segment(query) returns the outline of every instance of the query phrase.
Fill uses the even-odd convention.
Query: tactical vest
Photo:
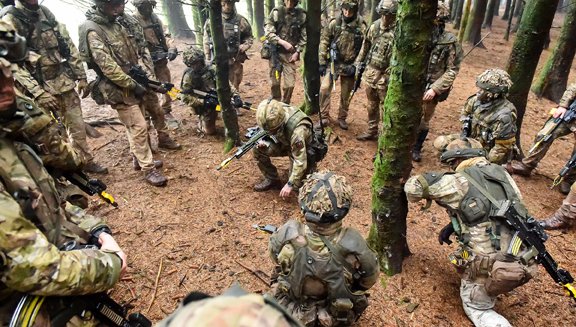
[[[16,111],[11,119],[5,120],[0,119],[0,123],[2,130],[0,137],[3,137],[7,135],[11,137],[12,133],[17,132],[24,134],[19,137],[27,138],[30,135],[35,135],[53,122],[52,118],[33,103],[31,100],[17,94],[16,99]],[[36,151],[42,153],[43,145],[38,145]]]
[[[298,7],[294,8],[291,15],[288,15],[288,11],[285,6],[280,6],[273,9],[273,12],[277,10],[278,16],[278,20],[274,22],[276,33],[279,37],[287,41],[293,45],[298,44],[301,36],[302,30],[305,29],[305,19],[301,19],[302,16],[306,17],[306,11],[303,9]],[[281,46],[280,51],[284,51]]]
[[[283,107],[288,111],[286,112],[289,117],[285,125],[284,130],[285,135],[290,139],[293,133],[297,126],[298,126],[302,123],[312,126],[313,123],[310,117],[300,110],[287,105]]]
[[[154,33],[158,42],[158,45],[152,43],[147,40],[148,48],[151,53],[155,52],[159,50],[166,52],[168,51],[167,41],[163,31],[162,23],[156,14],[152,14],[151,19],[152,24],[142,26],[144,31],[151,29]],[[157,47],[161,47],[158,49]]]
[[[368,55],[369,57],[367,63],[367,65],[371,66],[379,70],[387,69],[389,66],[390,59],[393,46],[393,40],[394,36],[392,27],[386,31],[381,28],[381,22],[382,21],[378,20],[372,24],[373,28],[374,28],[372,41],[372,46]]]
[[[226,42],[227,49],[228,55],[235,56],[239,51],[240,41],[240,16],[236,14],[230,20],[223,19],[223,28],[224,38]]]
[[[354,21],[348,24],[340,17],[337,18],[335,23],[334,40],[336,43],[338,51],[338,58],[345,64],[352,64],[360,51],[364,38],[364,34],[362,31],[361,27],[364,22],[359,15]]]
[[[434,83],[437,79],[441,77],[448,68],[448,61],[450,53],[455,46],[455,43],[458,41],[455,36],[451,33],[443,31],[441,35],[437,36],[434,44],[435,44],[430,56],[427,73],[427,83],[430,84]]]
[[[207,67],[199,74],[191,68],[187,68],[183,74],[180,84],[181,89],[183,94],[187,94],[188,89],[184,87],[184,79],[186,76],[190,76],[190,79],[192,88],[198,90],[206,92],[213,90],[215,86],[215,82],[216,74],[214,70]]]
[[[514,115],[512,104],[507,99],[499,98],[489,103],[481,104],[479,100],[476,99],[473,105],[474,109],[472,113],[472,120],[470,137],[474,138],[480,141],[485,148],[489,149],[493,147],[496,139],[507,139],[515,136],[516,132],[515,126],[510,117]],[[499,122],[509,122],[508,130],[501,131],[503,135],[493,135],[493,127]]]

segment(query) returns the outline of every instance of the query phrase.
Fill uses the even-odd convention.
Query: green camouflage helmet
[[[110,3],[108,4],[115,5],[119,5],[117,4],[125,3],[125,0],[93,0],[96,6],[100,6]]]
[[[496,69],[489,69],[485,71],[478,76],[476,80],[476,86],[482,89],[495,94],[506,94],[509,90],[512,85],[512,82],[509,74],[505,70],[494,68]]]
[[[343,219],[347,214],[351,206],[352,200],[352,189],[347,183],[345,177],[334,174],[328,171],[321,171],[308,176],[300,189],[298,198],[301,210],[304,214],[306,221],[317,224],[330,224],[335,223]]]
[[[450,10],[448,6],[442,1],[439,1],[438,4],[437,14],[437,18],[442,21],[447,21],[450,17]]]
[[[261,102],[257,109],[256,118],[258,126],[267,131],[274,131],[280,128],[284,123],[286,117],[286,113],[284,109],[284,104],[278,101],[270,99],[271,100],[265,100]]]
[[[467,159],[477,157],[485,157],[486,153],[482,146],[480,142],[472,138],[462,137],[464,138],[457,139],[449,143],[446,147],[440,158],[441,163],[450,164],[455,160],[458,159]]]
[[[204,63],[205,61],[205,56],[203,51],[197,46],[193,45],[194,46],[191,46],[183,52],[182,56],[183,58],[183,62],[184,62],[186,66],[190,67],[195,63],[200,62]]]
[[[397,13],[398,5],[397,0],[381,0],[378,5],[376,9],[377,13],[380,15],[394,15]]]
[[[21,61],[25,60],[28,54],[28,51],[25,38],[19,35],[11,24],[0,20],[0,58],[11,63],[21,62]]]
[[[358,8],[358,1],[354,0],[343,0],[341,4],[341,7],[349,10],[357,10]]]
[[[149,4],[153,6],[156,6],[157,3],[156,0],[133,0],[132,2],[135,7],[139,7],[145,4]]]

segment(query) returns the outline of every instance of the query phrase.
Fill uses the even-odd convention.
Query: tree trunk
[[[496,0],[496,3],[495,8],[493,12],[494,17],[495,16],[499,16],[500,9],[501,5],[501,0]]]
[[[174,37],[191,38],[194,36],[186,21],[183,8],[181,2],[177,0],[162,0],[162,7],[163,11],[168,23],[168,27],[170,32]]]
[[[512,30],[512,33],[514,33],[518,32],[522,19],[524,11],[525,4],[524,0],[517,0],[519,1],[518,4],[522,6],[521,7],[519,15],[517,16],[517,20]]]
[[[469,23],[469,19],[472,0],[466,0],[466,5],[465,3],[464,11],[460,26],[458,37],[460,43],[462,43],[467,26]]]
[[[320,38],[322,26],[321,23],[322,7],[320,1],[309,1],[306,8],[307,12],[307,26],[306,24],[307,41],[304,56],[304,75],[305,107],[304,111],[308,114],[313,114],[319,112],[319,93],[321,81],[319,71],[317,67],[319,66],[318,49],[320,42]]]
[[[237,114],[235,109],[231,104],[231,89],[229,79],[229,73],[228,56],[226,43],[224,38],[222,22],[222,9],[220,0],[210,0],[210,9],[209,13],[210,19],[210,28],[212,35],[212,39],[214,46],[214,51],[216,71],[216,87],[218,95],[218,99],[221,107],[222,117],[224,123],[226,140],[224,146],[224,151],[228,152],[232,147],[240,142],[238,120]]]
[[[517,144],[520,149],[520,139],[522,122],[526,107],[528,94],[543,47],[546,35],[549,33],[559,0],[530,0],[527,5],[524,12],[524,17],[519,30],[510,55],[508,61],[506,69],[510,75],[513,83],[508,99],[515,105],[517,112]]]
[[[514,10],[517,4],[517,0],[513,0],[512,3],[510,10],[510,13],[508,17],[507,27],[504,36],[504,40],[508,41],[511,29],[513,17],[513,15],[511,14]]]
[[[268,14],[270,13],[275,6],[275,4],[274,0],[265,0],[265,13]]]
[[[455,11],[455,15],[453,19],[454,23],[454,28],[456,29],[460,29],[463,13],[465,2],[467,0],[458,0],[457,7],[456,5]]]
[[[515,8],[514,9],[513,14],[514,12],[514,17],[518,17],[521,16],[521,13],[525,4],[525,1],[527,0],[517,0],[517,4]]]
[[[198,2],[194,2],[192,6],[192,15],[194,26],[195,39],[195,43],[199,44],[203,44],[203,28],[206,20],[206,16],[203,12],[203,7],[199,5],[198,6]]]
[[[481,38],[481,31],[482,25],[486,11],[488,0],[476,0],[473,9],[469,23],[466,25],[466,29],[463,41],[474,45],[480,42]],[[477,47],[484,48],[484,45],[480,43]]]
[[[264,13],[264,0],[253,0],[254,19],[255,29],[257,37],[260,38],[264,35],[264,25],[265,15],[267,15],[271,12]]]
[[[512,2],[512,0],[506,0],[505,10],[504,13],[501,18],[503,19],[501,20],[505,20],[507,21],[509,17],[511,11],[513,11],[512,6],[511,8]]]
[[[373,22],[378,19],[380,18],[380,16],[377,12],[377,8],[380,1],[378,0],[372,0],[371,13],[371,17],[370,15],[371,20],[369,21]]]
[[[368,240],[370,245],[378,254],[380,269],[388,275],[393,275],[401,272],[403,259],[410,254],[406,238],[407,225],[406,220],[408,209],[407,200],[403,188],[412,168],[411,155],[421,117],[422,97],[425,86],[425,77],[431,49],[430,42],[437,8],[438,0],[404,0],[399,3],[398,21],[395,30],[396,37],[392,56],[397,65],[391,66],[390,80],[382,117],[383,131],[378,140],[378,149],[374,163],[374,175],[372,181],[372,224]]]
[[[483,28],[487,28],[492,31],[492,25],[493,17],[495,16],[494,13],[499,2],[499,0],[489,0],[489,2],[486,11],[484,21],[482,27]]]
[[[248,16],[247,18],[251,25],[254,25],[253,2],[253,0],[246,0]]]
[[[576,53],[576,42],[572,41],[576,33],[576,0],[570,0],[567,8],[567,12],[558,42],[556,46],[541,72],[537,81],[531,89],[538,97],[543,97],[558,103],[566,88],[571,66]]]

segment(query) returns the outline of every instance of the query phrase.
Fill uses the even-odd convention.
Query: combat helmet
[[[437,15],[437,19],[441,21],[445,21],[449,20],[450,16],[450,10],[448,6],[443,2],[445,1],[440,1],[438,2]]]
[[[468,159],[476,157],[486,157],[486,152],[483,148],[481,143],[473,138],[464,137],[459,139],[454,140],[447,145],[444,151],[441,155],[440,160],[443,163],[452,165],[453,162],[458,159]]]
[[[137,7],[141,6],[145,4],[149,4],[153,6],[156,6],[157,3],[156,0],[133,0],[132,2],[135,7]]]
[[[260,103],[257,109],[256,116],[256,120],[259,127],[267,131],[275,131],[281,127],[284,123],[286,118],[286,114],[283,103],[272,99],[268,99],[270,100],[265,100]]]
[[[13,63],[20,62],[26,59],[28,52],[25,38],[19,35],[11,24],[0,20],[0,57],[4,60]]]
[[[380,15],[394,15],[397,13],[398,5],[397,0],[381,0],[378,5],[376,9],[377,13]]]
[[[193,45],[184,51],[182,55],[184,64],[189,67],[190,67],[195,63],[200,62],[204,63],[205,61],[205,56],[203,51],[197,46]]]
[[[497,68],[493,68],[485,71],[478,76],[476,80],[476,86],[486,91],[496,94],[507,94],[509,90],[513,83],[512,82],[509,74],[505,71]]]
[[[358,8],[358,1],[356,0],[343,0],[341,4],[341,7],[344,8],[351,10],[357,10]]]
[[[328,171],[324,171],[314,173],[308,176],[300,189],[298,198],[301,211],[303,212],[306,221],[316,224],[332,224],[342,220],[347,214],[351,206],[352,200],[352,189],[347,183],[345,177],[333,173]]]
[[[119,4],[121,3],[125,3],[125,0],[93,0],[94,4],[97,6],[101,6],[109,3],[113,5]]]

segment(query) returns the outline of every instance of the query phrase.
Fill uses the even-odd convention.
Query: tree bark
[[[373,22],[378,19],[380,18],[380,16],[377,12],[377,7],[380,1],[378,0],[372,0],[371,13],[371,17],[370,15],[371,20],[369,21]]]
[[[275,6],[275,4],[274,0],[265,0],[265,13],[268,14],[270,13]]]
[[[221,107],[222,117],[224,123],[226,140],[224,146],[224,151],[228,152],[232,147],[240,142],[238,120],[237,114],[235,109],[231,104],[231,89],[229,79],[229,73],[228,56],[226,43],[224,38],[222,20],[222,9],[220,0],[210,0],[209,4],[210,28],[214,45],[214,52],[216,68],[216,88],[218,95],[218,99]]]
[[[198,1],[197,1],[193,3],[192,8],[192,15],[194,26],[195,39],[195,43],[199,44],[203,44],[203,29],[206,19],[205,13],[203,12],[203,8]]]
[[[515,8],[514,9],[513,14],[514,12],[514,17],[518,17],[521,16],[521,13],[525,4],[525,1],[527,0],[517,0],[517,4]]]
[[[484,48],[484,46],[480,41],[481,39],[481,31],[482,25],[486,11],[488,0],[476,0],[471,14],[471,18],[469,22],[466,26],[465,34],[463,40],[468,43],[474,45],[480,42],[480,44],[476,45],[481,48]]]
[[[494,15],[495,17],[494,12],[496,11],[496,7],[499,3],[499,0],[489,0],[489,2],[486,11],[484,21],[482,27],[483,28],[487,28],[492,31],[492,24]]]
[[[538,97],[543,97],[558,103],[566,88],[571,66],[576,53],[576,42],[572,41],[576,33],[576,0],[570,0],[567,8],[567,13],[564,19],[564,23],[556,46],[541,72],[537,81],[531,89]]]
[[[455,11],[455,17],[453,18],[454,24],[454,28],[456,29],[460,29],[461,25],[462,18],[464,9],[465,1],[467,0],[458,0],[458,2]]]
[[[462,19],[460,26],[458,37],[460,43],[462,43],[467,26],[469,24],[469,20],[471,5],[473,0],[465,0],[466,2]]]
[[[171,34],[175,37],[192,38],[194,34],[193,34],[186,21],[183,8],[182,3],[177,0],[162,0],[162,8],[168,23],[168,27]]]
[[[248,14],[248,18],[247,18],[251,25],[254,25],[253,2],[253,0],[246,0]]]
[[[513,17],[512,12],[514,11],[515,7],[517,4],[517,0],[513,0],[512,3],[509,16],[508,17],[507,27],[504,36],[504,40],[508,41],[511,30],[512,23]]]
[[[321,23],[322,8],[320,1],[309,1],[306,8],[307,12],[307,26],[306,24],[307,41],[304,54],[304,88],[305,94],[304,111],[308,114],[314,114],[319,112],[319,93],[321,81],[319,71],[317,67],[319,66],[318,49],[320,42],[320,38],[322,26]]]
[[[512,2],[512,0],[506,0],[505,10],[504,13],[501,18],[503,19],[501,20],[508,20],[511,10],[513,11],[512,6],[511,8]]]
[[[495,8],[493,12],[494,17],[495,16],[499,16],[501,4],[501,0],[496,0],[496,3]]]
[[[518,147],[520,148],[520,139],[522,122],[526,107],[528,94],[543,47],[546,35],[549,33],[559,0],[532,0],[528,2],[524,12],[524,18],[521,24],[509,58],[506,69],[510,75],[513,83],[508,98],[515,105],[517,112],[517,125],[518,129],[516,138]]]
[[[253,6],[254,24],[255,24],[254,28],[256,32],[257,37],[260,38],[264,35],[264,25],[265,15],[267,15],[271,12],[264,13],[264,0],[253,0]]]
[[[518,32],[522,19],[524,11],[525,3],[525,1],[523,0],[518,0],[518,2],[517,4],[521,6],[519,16],[518,14],[516,23],[512,29],[512,33],[514,33]]]
[[[411,155],[421,117],[422,97],[425,86],[425,77],[431,49],[430,42],[437,8],[438,0],[404,0],[399,3],[398,21],[395,30],[396,37],[392,56],[397,65],[391,66],[390,80],[382,117],[383,131],[378,140],[378,149],[374,163],[374,174],[372,180],[372,224],[368,240],[370,245],[378,254],[380,269],[388,275],[393,275],[401,272],[403,259],[410,254],[406,238],[407,225],[406,220],[408,209],[407,200],[403,188],[412,168]]]

